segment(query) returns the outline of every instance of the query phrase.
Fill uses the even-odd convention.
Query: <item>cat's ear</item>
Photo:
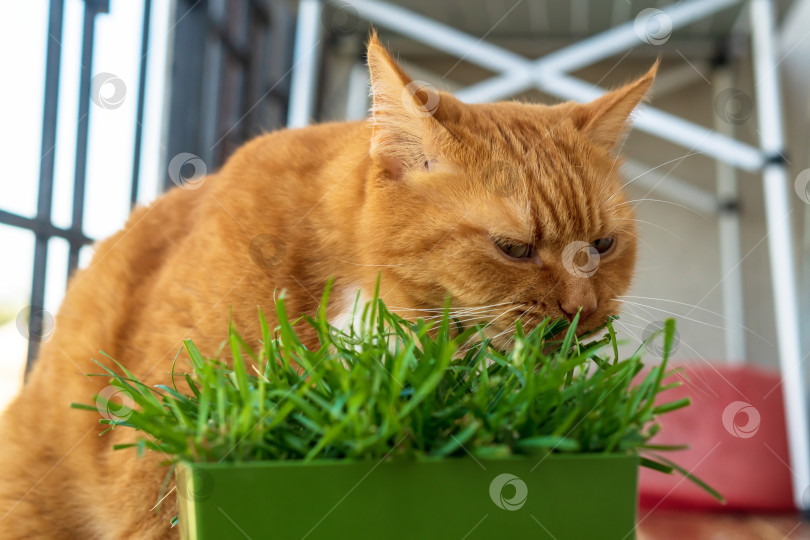
[[[610,92],[591,102],[577,107],[573,117],[576,124],[594,143],[613,150],[629,127],[629,119],[632,112],[645,97],[655,77],[660,62],[656,62],[646,74],[638,79],[624,86]]]
[[[436,112],[439,104],[439,93],[430,85],[417,81],[412,81],[398,65],[378,39],[376,33],[372,30],[367,51],[367,58],[371,81],[373,134],[371,141],[370,154],[383,162],[393,176],[400,176],[403,169],[420,165],[430,159],[426,154],[429,150],[431,135],[435,128],[431,123],[430,117]]]

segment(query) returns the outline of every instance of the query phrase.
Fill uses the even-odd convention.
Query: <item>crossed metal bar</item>
[[[456,92],[456,97],[467,102],[497,101],[534,87],[561,98],[579,101],[591,101],[606,91],[566,74],[609,57],[643,43],[636,33],[632,20],[532,61],[522,56],[396,5],[372,0],[341,0],[356,9],[359,16],[471,63],[500,74]],[[707,155],[748,171],[760,171],[764,160],[762,153],[756,148],[655,108],[645,106],[634,121],[634,128],[689,148],[693,147]],[[687,25],[741,2],[741,0],[690,0],[690,1],[660,9],[671,21],[673,29]]]

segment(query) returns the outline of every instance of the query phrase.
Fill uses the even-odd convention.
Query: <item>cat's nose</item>
[[[580,313],[579,323],[586,321],[597,309],[597,305],[595,301],[588,299],[571,299],[559,303],[560,308],[570,322],[579,310]]]

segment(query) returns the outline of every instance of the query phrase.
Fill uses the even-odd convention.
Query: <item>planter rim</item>
[[[373,465],[380,462],[380,459],[369,460],[347,459],[329,459],[323,458],[306,461],[300,459],[292,460],[264,460],[233,462],[196,462],[181,460],[178,465],[192,468],[219,469],[255,467],[259,468],[345,466],[364,464],[369,464]],[[639,460],[639,455],[635,453],[561,453],[544,456],[538,455],[523,455],[486,458],[475,458],[475,460],[488,463],[495,462],[519,462],[533,460],[545,461],[570,460]],[[436,457],[423,457],[411,459],[397,459],[385,461],[384,464],[422,464],[448,462],[473,461],[469,456],[448,458]]]

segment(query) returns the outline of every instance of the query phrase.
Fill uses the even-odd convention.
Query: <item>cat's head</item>
[[[367,260],[385,267],[381,293],[384,298],[404,298],[415,308],[439,308],[449,293],[462,321],[494,321],[489,333],[508,336],[518,316],[530,327],[546,317],[571,317],[581,308],[580,328],[584,332],[601,324],[620,307],[616,297],[625,293],[630,285],[636,259],[636,230],[632,209],[621,189],[618,158],[615,152],[626,131],[630,114],[644,97],[654,78],[657,65],[640,78],[588,104],[564,103],[552,106],[514,102],[465,105],[454,97],[408,78],[373,35],[368,50],[373,100],[370,172],[365,195],[363,248]]]

